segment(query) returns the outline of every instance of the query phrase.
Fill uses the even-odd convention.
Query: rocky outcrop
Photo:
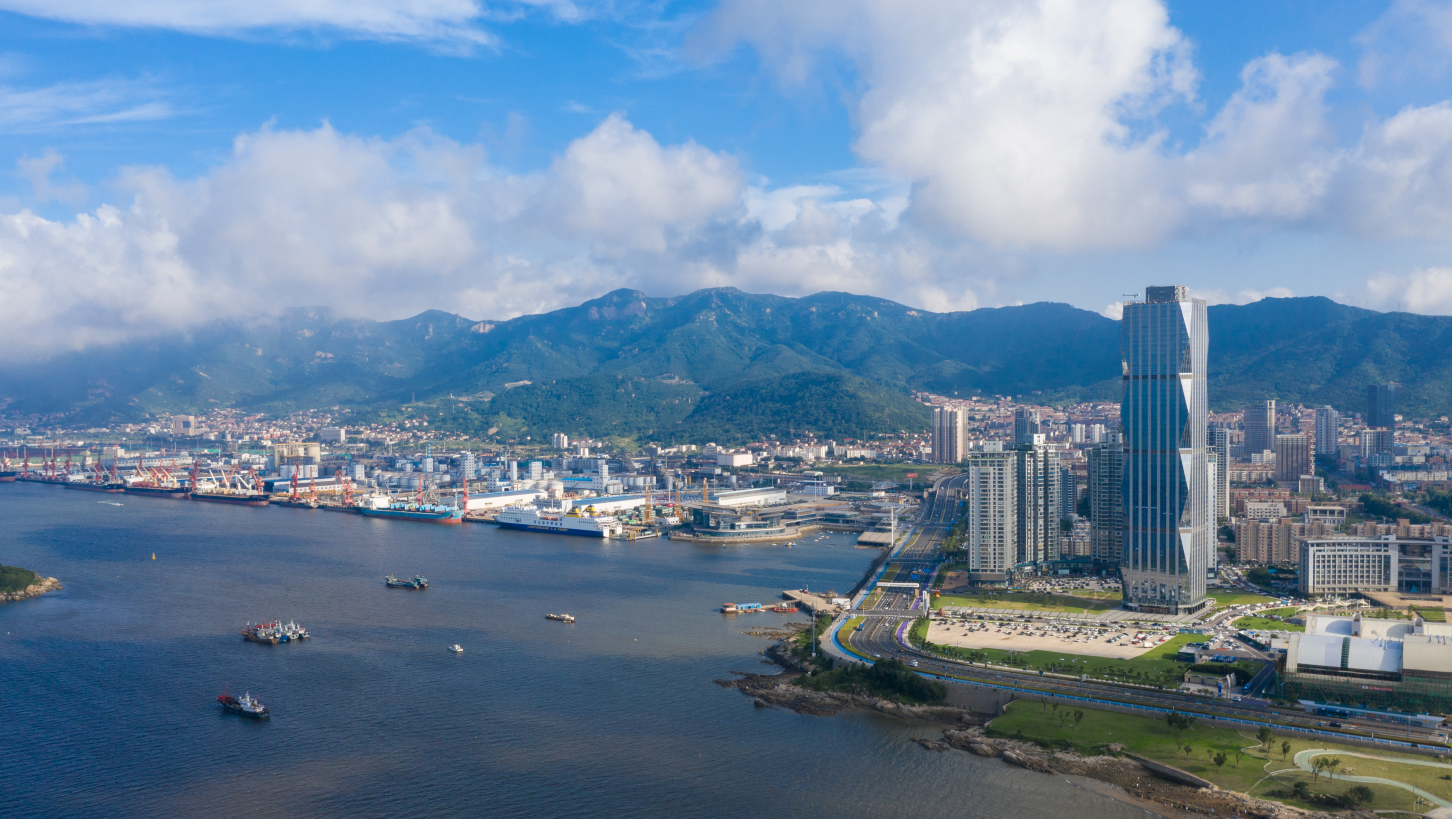
[[[13,602],[37,597],[47,592],[63,588],[57,578],[47,577],[37,583],[26,586],[23,590],[0,594],[0,602]]]
[[[754,698],[756,707],[769,706],[783,708],[807,715],[830,716],[848,710],[871,711],[911,721],[953,724],[975,724],[980,720],[962,709],[937,706],[909,706],[878,698],[837,692],[818,691],[792,684],[801,674],[789,671],[781,674],[764,675],[735,672],[740,678],[729,680],[715,680],[718,685],[736,689]]]

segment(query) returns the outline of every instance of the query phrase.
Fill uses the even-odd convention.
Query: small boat
[[[217,700],[226,712],[236,714],[258,720],[269,718],[270,712],[268,708],[255,699],[250,697],[250,691],[239,698],[235,697],[227,693],[218,696]]]
[[[464,653],[461,645],[455,644],[448,647],[448,650],[453,653],[458,654]]]
[[[552,613],[545,615],[546,619],[567,623],[575,623],[576,618],[568,614],[557,614]]]
[[[402,580],[397,578],[390,574],[384,578],[387,586],[391,588],[423,589],[428,587],[429,583],[427,579],[421,576],[416,576],[411,580]]]

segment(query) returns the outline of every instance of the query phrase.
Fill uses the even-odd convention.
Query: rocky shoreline
[[[37,583],[26,586],[23,590],[0,594],[0,602],[14,602],[34,598],[51,591],[59,590],[63,588],[59,581],[52,577],[46,577]]]
[[[1078,786],[1172,819],[1202,816],[1236,816],[1263,819],[1330,819],[1332,814],[1307,811],[1220,788],[1186,772],[1148,760],[1140,760],[1111,744],[1110,755],[1087,757],[1071,751],[1049,751],[1033,743],[988,736],[984,728],[993,717],[950,706],[910,706],[871,697],[807,689],[791,684],[802,672],[784,649],[785,639],[765,651],[766,657],[787,670],[774,675],[733,672],[739,679],[717,680],[716,684],[735,689],[752,698],[757,708],[778,707],[813,716],[829,716],[851,710],[879,713],[910,721],[945,725],[938,739],[919,738],[914,741],[934,752],[960,751],[1003,760],[1007,764],[1044,774],[1078,778]],[[1369,811],[1347,811],[1336,814],[1342,817],[1376,817]]]

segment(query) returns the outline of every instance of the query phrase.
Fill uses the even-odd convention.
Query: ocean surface
[[[814,717],[753,707],[750,699],[712,683],[736,670],[761,673],[765,639],[742,634],[745,628],[784,622],[788,615],[722,616],[721,602],[773,602],[784,588],[850,589],[874,556],[840,535],[783,546],[710,547],[653,540],[633,544],[500,530],[479,523],[455,527],[383,521],[316,510],[247,507],[64,490],[50,485],[0,484],[0,561],[60,578],[65,590],[0,608],[0,813],[8,817],[787,817],[1143,817],[1148,814],[1069,783],[960,753],[928,753],[910,740],[939,731],[869,715]],[[238,634],[245,621],[293,619],[313,631],[310,642],[272,646],[247,643]],[[261,724],[220,712],[214,698],[227,689],[255,694],[274,714]],[[430,578],[425,592],[384,588],[387,573]],[[544,620],[547,611],[575,614],[573,626]]]

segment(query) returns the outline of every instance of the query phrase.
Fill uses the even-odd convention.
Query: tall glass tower
[[[1122,487],[1124,518],[1121,571],[1126,608],[1167,614],[1193,612],[1204,608],[1206,576],[1212,555],[1212,532],[1208,529],[1210,493],[1206,434],[1208,415],[1206,377],[1208,333],[1205,301],[1188,297],[1185,286],[1147,287],[1144,302],[1125,304],[1121,328],[1123,391],[1121,422],[1124,439]]]

